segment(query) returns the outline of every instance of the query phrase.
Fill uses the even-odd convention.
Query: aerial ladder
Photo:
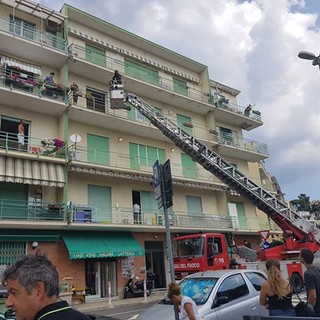
[[[284,202],[276,198],[254,182],[210,148],[205,144],[188,133],[162,114],[155,108],[143,100],[132,93],[124,93],[122,87],[110,91],[111,95],[111,107],[116,109],[121,108],[119,101],[119,91],[124,97],[125,105],[129,104],[138,110],[144,116],[168,138],[186,154],[208,171],[218,178],[230,188],[245,198],[262,211],[280,227],[286,234],[291,235],[291,245],[281,248],[285,257],[290,258],[290,255],[285,256],[291,251],[296,256],[298,247],[295,243],[303,244],[299,247],[308,247],[315,252],[319,250],[320,246],[320,233],[315,224],[301,217],[298,213],[293,210]],[[267,250],[263,250],[260,254],[266,254]],[[113,97],[116,98],[113,103]],[[259,257],[263,259],[268,257]]]

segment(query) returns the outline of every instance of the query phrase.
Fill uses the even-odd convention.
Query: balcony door
[[[105,165],[109,165],[109,138],[88,133],[87,136],[87,156],[88,162],[98,164]]]
[[[112,223],[112,216],[111,193],[111,188],[104,186],[88,185],[88,203],[92,210],[92,222]]]

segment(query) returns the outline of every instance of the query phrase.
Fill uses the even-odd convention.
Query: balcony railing
[[[180,94],[199,101],[210,104],[215,106],[257,121],[261,121],[261,114],[257,112],[246,113],[244,107],[232,103],[226,100],[221,104],[219,99],[214,99],[215,95],[210,94],[193,88],[188,86],[184,87],[172,80],[172,78],[167,78],[150,73],[151,74],[146,73],[145,69],[140,69],[134,65],[130,65],[130,68],[126,68],[124,62],[117,59],[110,58],[103,53],[95,52],[95,59],[92,59],[85,47],[74,44],[69,45],[69,52],[74,58],[79,59],[113,70],[118,70],[123,74],[151,84],[174,93]]]
[[[0,68],[0,87],[7,87],[13,91],[17,90],[18,91],[23,92],[39,97],[43,97],[48,98],[53,100],[67,102],[67,93],[69,89],[59,84],[52,84],[54,85],[45,84],[42,80],[27,74],[24,72],[20,73],[2,68]]]
[[[11,151],[15,151],[32,154],[39,156],[47,156],[61,158],[65,158],[65,151],[64,142],[59,139],[41,139],[29,136],[19,137],[18,138],[18,134],[2,131],[0,131],[0,151],[3,150],[7,152]]]
[[[152,166],[156,159],[135,156],[124,153],[112,152],[107,152],[104,150],[96,148],[87,148],[85,147],[72,145],[69,148],[68,156],[70,161],[80,162],[94,164],[98,166],[104,166],[111,169],[116,169],[125,171],[129,169],[143,173],[153,175],[153,170]],[[212,174],[200,166],[195,166],[183,167],[181,163],[171,162],[171,169],[173,178],[180,179],[185,179],[210,183],[221,183],[221,181]],[[251,179],[268,191],[275,191],[273,184],[253,178]]]
[[[268,156],[268,152],[267,145],[264,143],[252,140],[251,139],[241,138],[234,134],[230,133],[220,132],[218,140],[219,143],[223,145],[228,145],[237,148],[257,153]]]
[[[39,44],[44,47],[47,47],[58,50],[62,52],[67,52],[67,41],[61,37],[47,32],[40,32],[36,30],[36,27],[32,27],[28,25],[22,25],[18,21],[14,21],[2,18],[0,18],[0,31],[10,34],[16,37],[20,37],[31,41],[35,43]]]
[[[0,219],[3,220],[49,220],[62,221],[66,220],[64,208],[64,205],[60,203],[56,203],[37,201],[23,201],[4,199],[0,199]]]
[[[89,226],[90,224],[117,225],[123,225],[160,226],[165,227],[165,218],[162,210],[150,209],[143,209],[138,213],[133,213],[133,208],[115,206],[111,207],[101,206],[92,206],[76,204],[68,204],[37,201],[23,201],[4,199],[0,199],[0,220],[47,221],[60,221],[83,224],[83,226]],[[245,217],[241,218],[214,214],[195,214],[184,212],[175,212],[171,211],[169,214],[169,222],[172,227],[185,228],[195,228],[215,230],[216,229],[252,231],[267,229],[274,230],[280,229],[271,221],[265,219],[251,218]]]

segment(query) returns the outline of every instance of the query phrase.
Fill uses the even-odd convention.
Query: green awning
[[[59,241],[60,237],[59,233],[55,232],[39,230],[33,230],[5,229],[0,231],[0,241],[6,241],[27,242],[37,241],[42,242],[54,242]]]
[[[68,250],[70,259],[102,258],[115,257],[142,256],[146,253],[137,240],[133,236],[130,232],[97,232],[93,233],[85,232],[76,232],[72,233],[70,232],[62,235]]]

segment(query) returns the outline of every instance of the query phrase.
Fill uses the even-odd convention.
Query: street
[[[109,320],[113,319],[122,320],[136,319],[137,315],[145,309],[154,304],[156,302],[152,301],[154,302],[144,303],[139,303],[123,305],[112,308],[101,309],[97,310],[93,310],[89,312],[84,312],[90,314],[97,316],[97,320],[99,320],[99,316],[103,316],[103,317],[107,316]]]

